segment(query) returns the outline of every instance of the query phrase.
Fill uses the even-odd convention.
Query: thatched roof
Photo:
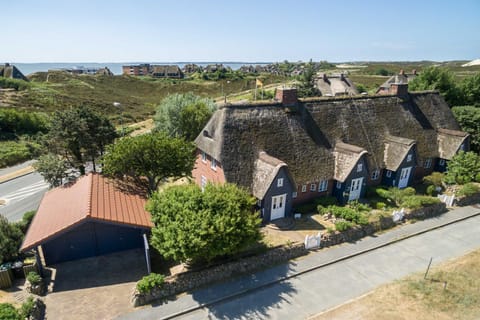
[[[357,163],[364,154],[368,154],[366,150],[362,148],[342,142],[337,142],[335,148],[333,152],[335,157],[335,162],[334,179],[341,182],[345,181]]]
[[[415,140],[404,138],[392,136],[387,136],[385,139],[385,145],[384,158],[385,168],[392,171],[397,171],[402,162],[405,158],[408,153],[413,147],[415,144]]]
[[[439,152],[440,158],[451,160],[454,155],[456,154],[460,147],[465,141],[469,135],[464,132],[456,130],[451,130],[440,128],[438,131],[438,138]]]
[[[18,79],[26,81],[28,81],[28,77],[27,79],[20,70],[15,66],[8,63],[7,63],[3,65],[0,65],[0,77],[2,77],[14,79]]]
[[[381,85],[377,91],[378,94],[378,92],[383,90],[388,91],[392,84],[408,84],[408,82],[414,79],[417,75],[416,73],[409,74],[403,73],[399,73],[401,74],[394,75],[392,76],[388,79]]]
[[[322,96],[330,96],[353,95],[358,95],[358,92],[355,86],[346,76],[342,74],[336,75],[331,75],[321,74],[323,75],[316,80],[316,85]]]
[[[254,167],[253,183],[252,188],[253,195],[259,199],[263,199],[270,186],[275,178],[282,167],[287,167],[286,163],[278,159],[273,157],[262,151],[255,162]]]
[[[279,103],[271,103],[225,106],[216,111],[202,132],[195,141],[198,147],[222,163],[226,181],[233,182],[253,190],[256,171],[255,167],[261,151],[285,163],[296,183],[304,183],[334,178],[341,180],[345,175],[354,159],[368,152],[366,156],[369,169],[392,167],[386,144],[390,143],[393,147],[392,138],[396,144],[416,142],[418,161],[440,156],[438,136],[444,133],[441,129],[458,130],[460,129],[444,99],[436,92],[412,93],[404,98],[390,95],[359,97],[338,99],[309,99],[301,101],[294,107],[286,108]],[[343,161],[344,165],[340,169],[339,162],[340,151],[345,149],[345,144],[356,146],[357,151],[351,151],[352,159]]]

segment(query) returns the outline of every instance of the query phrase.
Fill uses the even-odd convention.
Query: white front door
[[[407,187],[411,171],[412,167],[408,167],[402,169],[398,185],[398,188],[403,188]]]
[[[351,183],[350,191],[349,193],[349,197],[348,201],[351,201],[356,200],[360,198],[361,191],[363,179],[363,177],[361,178],[353,179]]]
[[[284,195],[273,196],[272,198],[271,205],[271,216],[270,220],[274,220],[276,219],[283,218],[285,215],[285,210],[286,194],[282,194]]]

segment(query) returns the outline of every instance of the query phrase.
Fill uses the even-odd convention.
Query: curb
[[[461,217],[437,226],[430,227],[386,242],[373,247],[356,252],[330,261],[295,273],[287,276],[283,276],[278,279],[267,282],[258,286],[242,290],[220,298],[215,299],[209,302],[201,303],[196,306],[158,318],[163,320],[172,319],[212,305],[238,297],[273,285],[282,282],[327,266],[349,259],[365,253],[367,253],[378,249],[416,236],[462,221],[475,217],[480,215],[480,209],[479,211],[471,215],[465,217]]]
[[[0,184],[2,184],[18,178],[31,174],[37,171],[33,170],[29,172],[28,172],[18,175],[13,176],[10,178],[8,178],[4,180],[2,180],[1,176],[0,178]]]

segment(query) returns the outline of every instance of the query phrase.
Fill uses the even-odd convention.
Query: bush
[[[321,209],[321,213],[324,214],[329,213],[333,214],[336,218],[341,218],[353,223],[358,224],[364,225],[368,224],[368,220],[366,216],[362,213],[357,211],[354,209],[348,207],[330,206],[329,207],[323,208]]]
[[[15,260],[18,256],[18,250],[21,244],[23,236],[22,232],[16,223],[9,223],[5,216],[0,214],[0,265],[2,262]]]
[[[429,196],[425,196],[413,195],[411,196],[405,197],[402,201],[402,206],[411,209],[415,209],[430,205],[436,204],[441,202],[438,198],[434,198]]]
[[[426,176],[423,178],[423,182],[428,185],[432,185],[436,187],[442,187],[443,185],[444,174],[439,172],[434,172],[430,175]]]
[[[480,173],[480,156],[473,152],[467,152],[461,151],[456,155],[448,162],[447,167],[447,172],[444,177],[444,181],[448,184],[465,184],[474,181]]]
[[[478,173],[475,177],[475,182],[476,182],[480,183],[480,173]]]
[[[139,282],[138,281],[136,286],[138,291],[143,294],[151,292],[152,289],[156,287],[160,287],[163,285],[164,281],[164,276],[160,274],[152,273],[146,276],[144,276]]]
[[[432,196],[436,195],[436,186],[432,184],[433,185],[428,185],[428,187],[426,189],[426,194],[430,196]]]
[[[376,205],[376,209],[384,209],[386,206],[387,205],[383,202],[377,202]]]
[[[36,211],[27,211],[29,212],[25,212],[23,216],[21,221],[17,222],[19,227],[22,231],[25,234],[29,227],[36,213]]]
[[[5,320],[21,320],[22,318],[18,311],[16,309],[12,304],[6,303],[0,303],[0,319]]]
[[[339,232],[345,231],[353,227],[353,223],[352,223],[348,221],[339,221],[335,223],[335,227],[337,231],[341,231]]]
[[[27,276],[27,279],[32,285],[33,286],[39,285],[42,281],[42,280],[41,276],[37,274],[38,273],[31,271],[33,272],[29,272]]]
[[[20,310],[20,315],[21,313],[22,318],[27,318],[31,315],[35,305],[35,302],[32,296],[29,296],[26,301],[22,303]]]
[[[479,192],[480,192],[480,187],[477,185],[473,183],[468,183],[464,185],[463,185],[461,189],[458,191],[457,195],[462,196],[470,196]]]

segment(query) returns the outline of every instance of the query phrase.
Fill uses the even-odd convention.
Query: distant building
[[[358,91],[352,81],[346,77],[343,73],[339,74],[328,75],[325,73],[315,80],[315,84],[317,88],[320,92],[322,96],[333,96],[331,97],[340,96],[349,96],[358,95]]]
[[[157,78],[175,78],[179,79],[185,77],[182,71],[178,65],[158,65],[142,64],[137,65],[132,65],[122,66],[122,70],[124,75],[138,76],[151,76]]]
[[[105,68],[101,68],[97,70],[95,74],[98,75],[110,76],[114,76],[113,72],[111,72],[111,70],[107,67],[103,67]]]
[[[113,76],[113,73],[106,67],[102,68],[98,68],[79,66],[75,66],[77,67],[60,69],[60,70],[71,74],[82,75],[80,74],[95,75],[104,75]],[[52,71],[56,71],[54,70],[49,70],[49,72]]]
[[[197,72],[202,72],[203,70],[201,66],[194,64],[185,64],[183,68],[183,72],[189,74]]]
[[[15,66],[8,63],[3,64],[5,65],[0,65],[0,77],[4,77],[7,78],[25,80],[23,81],[28,81],[28,77],[27,79],[20,70]]]
[[[397,90],[398,85],[405,85],[407,84],[417,76],[417,74],[416,70],[413,70],[411,74],[408,74],[403,71],[405,70],[401,70],[399,74],[397,75],[392,76],[377,89],[376,94],[396,94],[395,90]]]
[[[180,69],[178,65],[152,65],[150,69],[150,74],[152,77],[159,78],[175,78],[180,79],[184,77],[182,70]]]

